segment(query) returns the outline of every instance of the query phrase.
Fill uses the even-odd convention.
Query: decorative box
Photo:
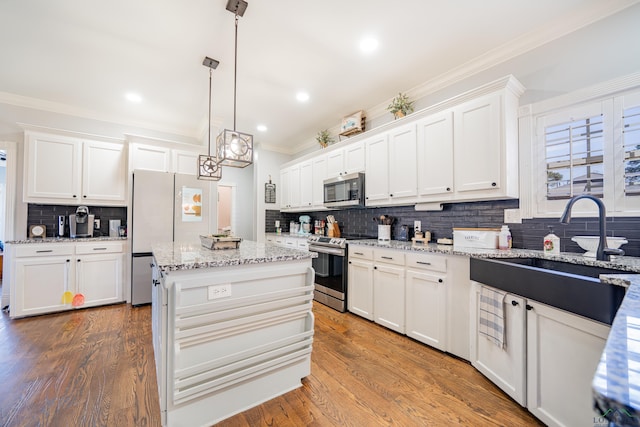
[[[498,236],[501,229],[485,228],[453,228],[453,249],[463,248],[496,249],[498,246]]]

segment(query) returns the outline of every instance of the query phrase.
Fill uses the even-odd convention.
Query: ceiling
[[[382,0],[325,0],[321,1],[251,0],[238,28],[237,130],[254,134],[255,140],[266,148],[292,154],[312,145],[317,131],[339,126],[341,118],[359,110],[382,114],[390,99],[400,91],[414,93],[427,82],[446,82],[455,70],[471,70],[485,58],[508,59],[506,52],[522,52],[631,5],[636,0],[458,0],[454,1],[408,0],[399,3]],[[233,128],[234,15],[225,9],[227,0],[108,0],[1,0],[0,11],[0,102],[123,124],[201,140],[206,131],[209,69],[201,64],[206,55],[221,62],[213,74],[213,126]],[[369,54],[361,53],[358,46],[364,36],[375,36],[380,43],[377,50]],[[127,92],[136,92],[143,100],[133,104],[124,98]],[[302,89],[311,97],[306,103],[297,102],[295,94]],[[267,132],[256,131],[258,123],[267,126]]]

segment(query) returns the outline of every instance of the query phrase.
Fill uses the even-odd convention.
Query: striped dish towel
[[[504,305],[504,301],[506,293],[486,286],[481,286],[480,299],[478,325],[478,332],[486,337],[500,348],[505,348],[505,342]]]

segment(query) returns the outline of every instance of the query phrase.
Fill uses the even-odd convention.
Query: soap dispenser
[[[544,237],[543,246],[544,254],[560,254],[560,240],[558,236],[554,234],[552,226],[549,226],[549,234]]]
[[[503,225],[499,233],[498,238],[498,248],[501,249],[505,250],[507,249],[511,249],[511,243],[512,239],[511,234],[507,225]]]

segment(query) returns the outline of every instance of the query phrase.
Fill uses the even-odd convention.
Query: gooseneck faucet
[[[599,223],[599,241],[596,253],[596,259],[606,261],[610,260],[610,255],[624,255],[624,251],[617,249],[612,249],[607,247],[606,226],[606,209],[604,204],[600,199],[590,195],[579,195],[570,199],[560,219],[560,223],[565,224],[569,224],[571,217],[571,210],[573,205],[577,200],[584,199],[588,199],[594,201],[598,207]]]

